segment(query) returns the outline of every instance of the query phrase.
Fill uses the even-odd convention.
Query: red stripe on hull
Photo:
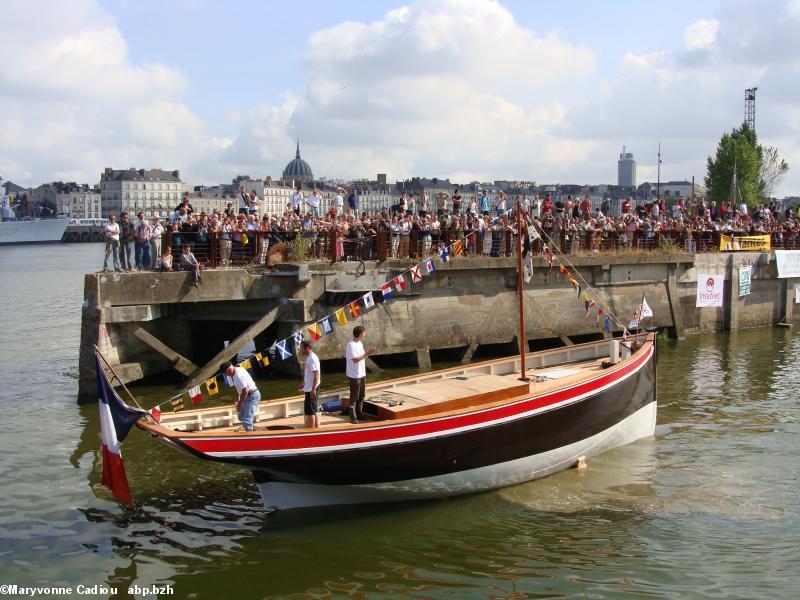
[[[241,452],[264,452],[294,450],[334,450],[339,446],[384,442],[404,438],[437,434],[446,434],[450,431],[509,418],[589,394],[618,381],[642,367],[654,355],[651,349],[624,368],[601,376],[595,379],[536,398],[530,398],[509,404],[449,417],[429,419],[425,421],[383,425],[357,429],[301,434],[275,434],[264,436],[244,436],[235,434],[227,437],[213,438],[186,437],[180,438],[180,442],[198,453]]]

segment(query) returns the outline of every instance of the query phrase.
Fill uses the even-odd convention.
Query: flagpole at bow
[[[96,345],[94,345],[94,349],[96,354],[103,362],[108,369],[112,374],[115,379],[119,382],[121,386],[127,394],[130,399],[140,410],[144,410],[133,395],[125,385],[121,379],[111,366],[107,360]]]

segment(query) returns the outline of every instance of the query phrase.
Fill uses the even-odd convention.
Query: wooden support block
[[[259,334],[275,321],[279,313],[281,307],[276,307],[270,311],[249,327],[240,335],[201,368],[196,367],[191,374],[187,374],[192,378],[183,385],[187,388],[190,388],[202,383],[218,371],[220,363],[231,358],[243,348]]]
[[[577,460],[573,467],[579,470],[584,470],[588,468],[588,464],[586,456],[582,456],[577,459]]]
[[[176,370],[185,375],[189,374],[198,368],[196,365],[172,349],[141,327],[137,327],[134,331],[134,335],[154,350],[169,360],[173,365]]]

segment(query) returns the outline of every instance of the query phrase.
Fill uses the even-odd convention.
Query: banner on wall
[[[723,306],[723,293],[724,275],[710,274],[698,274],[697,288],[696,307],[719,307]]]
[[[778,278],[800,277],[800,251],[794,250],[775,250],[775,254],[778,273]]]
[[[745,296],[750,294],[751,288],[752,266],[748,265],[739,267],[739,297]]]
[[[800,304],[800,283],[796,283],[795,286],[795,302],[796,304]]]
[[[771,248],[771,239],[770,235],[754,236],[735,236],[720,235],[720,251],[769,251]]]

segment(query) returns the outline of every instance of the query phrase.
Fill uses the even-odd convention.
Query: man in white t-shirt
[[[313,217],[316,218],[320,216],[320,212],[321,198],[319,191],[315,188],[312,193],[308,198],[306,202],[309,207]]]
[[[113,255],[113,263],[116,271],[121,271],[119,257],[120,229],[119,224],[117,224],[115,214],[110,214],[108,221],[104,226],[104,234],[106,242],[106,247],[104,265],[104,271],[109,271],[109,260]]]
[[[241,367],[235,366],[230,362],[226,360],[220,367],[220,374],[224,377],[226,376],[232,379],[237,391],[237,395],[236,408],[238,412],[238,417],[246,431],[254,431],[253,421],[261,398],[259,390],[247,370]]]
[[[302,192],[302,185],[298,185],[295,192],[292,193],[290,197],[290,202],[293,210],[298,217],[301,211],[302,206],[304,199]]]
[[[303,340],[300,345],[300,351],[301,355],[306,357],[303,382],[298,386],[299,391],[303,391],[305,395],[304,404],[304,420],[306,428],[318,428],[320,424],[318,408],[319,387],[321,383],[321,377],[320,362],[309,341]]]
[[[338,216],[338,215],[343,214],[344,199],[344,195],[346,192],[345,188],[338,187],[336,191],[336,195],[334,199],[334,202],[333,206],[335,210],[334,214]]]
[[[353,329],[353,339],[346,345],[346,375],[350,383],[350,393],[349,410],[352,423],[358,423],[358,419],[363,417],[363,407],[365,392],[366,366],[365,359],[376,353],[376,348],[370,347],[365,351],[363,345],[366,329],[359,325]]]

